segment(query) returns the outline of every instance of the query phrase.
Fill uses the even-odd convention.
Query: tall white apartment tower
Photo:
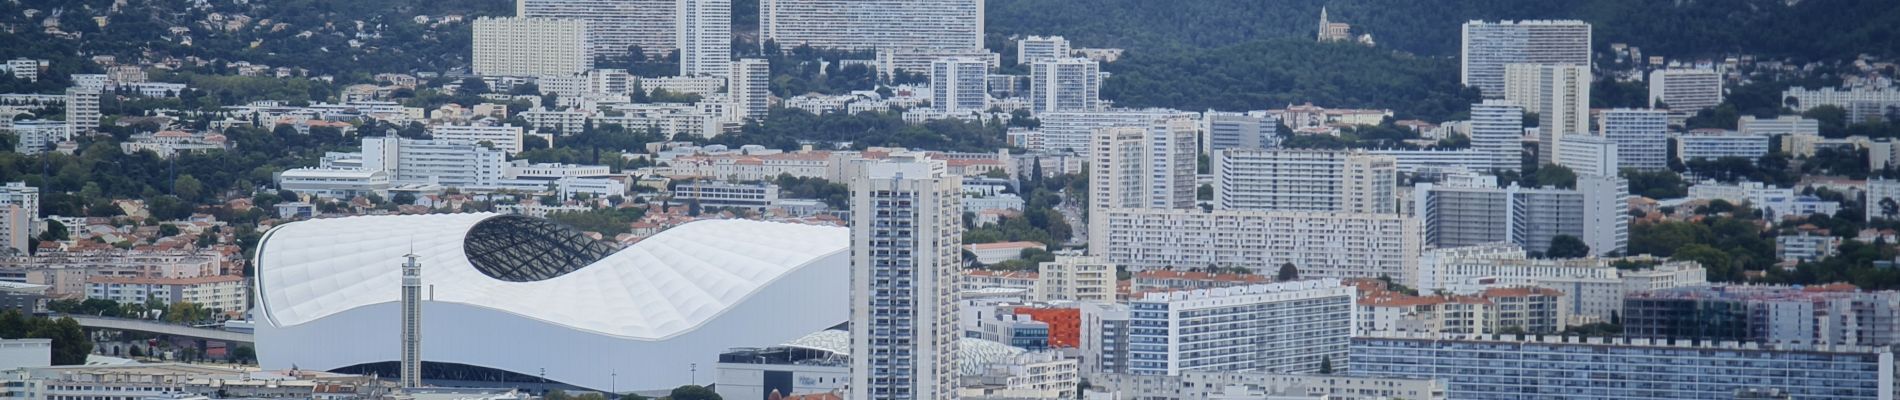
[[[984,0],[759,0],[759,28],[762,41],[773,41],[786,50],[805,44],[815,48],[858,50],[895,49],[983,49],[984,21]]]
[[[954,57],[935,60],[932,64],[930,79],[933,106],[947,113],[960,114],[982,112],[987,109],[987,81],[988,65],[985,60],[972,57]]]
[[[1038,113],[1072,111],[1092,111],[1099,108],[1100,82],[1099,62],[1083,58],[1062,58],[1037,61],[1031,65],[1031,101],[1032,111]]]
[[[725,76],[730,72],[732,33],[731,0],[678,0],[678,40],[680,51],[680,75],[689,77],[702,75]]]
[[[638,46],[649,57],[662,57],[678,48],[678,3],[682,0],[516,0],[516,16],[525,18],[576,19],[586,21],[586,33],[593,53],[599,55],[627,53],[631,47]]]
[[[1066,58],[1070,57],[1071,50],[1070,43],[1062,36],[1030,36],[1017,42],[1017,61],[1019,65],[1029,65],[1036,61],[1052,59]]]
[[[1635,109],[1619,108],[1604,111],[1599,115],[1600,121],[1598,126],[1602,136],[1611,141],[1616,143],[1618,155],[1618,169],[1632,169],[1640,171],[1661,171],[1668,167],[1667,142],[1667,126],[1669,117],[1665,111],[1649,109]]]
[[[1191,118],[1180,116],[1160,119],[1148,125],[1120,126],[1098,129],[1094,136],[1089,162],[1090,174],[1090,234],[1106,233],[1106,222],[1092,220],[1108,215],[1101,210],[1112,208],[1140,208],[1173,209],[1191,208],[1195,206],[1196,181],[1194,176],[1197,164],[1196,124]]]
[[[1522,162],[1523,111],[1519,106],[1500,100],[1487,100],[1481,103],[1472,105],[1469,135],[1472,150],[1486,154],[1492,161],[1491,168],[1501,170],[1516,170],[1521,168]]]
[[[1682,115],[1692,115],[1704,109],[1711,108],[1719,104],[1723,100],[1721,74],[1709,69],[1659,69],[1651,72],[1648,79],[1649,89],[1649,107],[1654,108],[1666,108],[1658,105],[1663,103],[1671,113]]]
[[[1539,165],[1553,163],[1565,136],[1589,134],[1589,91],[1591,74],[1587,65],[1564,64],[1560,65],[1540,65],[1538,74],[1539,96]]]
[[[67,89],[65,93],[66,101],[66,121],[68,125],[67,130],[71,134],[84,134],[92,132],[99,127],[101,118],[101,93],[96,89],[77,87],[72,87]]]
[[[1359,213],[1397,213],[1397,161],[1391,156],[1369,154],[1363,151],[1340,151],[1293,149],[1229,149],[1215,151],[1210,159],[1214,185],[1213,203],[1216,209],[1229,210],[1337,212]]]
[[[585,21],[576,19],[508,18],[482,17],[473,23],[473,71],[475,75],[492,76],[568,76],[579,74],[591,69],[592,61]]]
[[[769,63],[766,59],[746,58],[730,63],[731,71],[728,76],[728,89],[731,99],[739,105],[737,117],[764,120],[769,110],[769,88],[771,76]]]
[[[402,342],[400,362],[400,382],[403,388],[422,388],[421,377],[421,304],[422,300],[421,267],[415,254],[405,255],[406,260],[402,267],[401,283],[402,291]]]
[[[1508,65],[1524,63],[1537,64],[1561,64],[1590,65],[1591,27],[1588,23],[1574,20],[1538,20],[1534,21],[1502,21],[1498,22],[1470,21],[1462,26],[1460,82],[1466,86],[1481,89],[1485,98],[1503,98],[1505,94],[1505,73]]]
[[[897,153],[886,159],[860,161],[853,164],[852,186],[851,361],[850,399],[893,400],[956,399],[958,319],[957,297],[961,250],[960,176],[948,173],[945,162],[926,159],[922,153]]]

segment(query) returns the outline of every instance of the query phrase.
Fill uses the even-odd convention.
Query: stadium
[[[258,359],[265,369],[293,368],[394,374],[400,348],[400,267],[406,254],[418,254],[424,287],[421,330],[424,379],[439,383],[499,386],[538,381],[598,390],[638,390],[707,382],[720,353],[733,347],[764,346],[790,341],[848,319],[849,232],[846,228],[736,220],[701,221],[678,226],[620,250],[545,219],[483,213],[319,219],[286,224],[264,234],[255,256]]]

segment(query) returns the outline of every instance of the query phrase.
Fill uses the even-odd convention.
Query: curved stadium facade
[[[664,388],[689,383],[696,363],[708,379],[720,353],[732,347],[765,346],[788,341],[848,320],[849,231],[845,228],[734,220],[702,221],[679,226],[620,250],[543,219],[495,214],[444,214],[408,216],[372,216],[302,221],[275,228],[264,236],[256,254],[258,355],[263,368],[381,370],[396,362],[400,348],[400,265],[407,253],[419,255],[424,287],[422,355],[426,379],[475,380],[540,377],[552,382],[599,390]]]

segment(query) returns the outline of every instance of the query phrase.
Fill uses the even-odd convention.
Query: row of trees
[[[92,343],[79,324],[71,318],[62,318],[55,320],[44,317],[30,316],[25,315],[16,310],[9,309],[0,312],[0,339],[40,338],[52,340],[52,365],[84,365],[86,356],[91,352]]]

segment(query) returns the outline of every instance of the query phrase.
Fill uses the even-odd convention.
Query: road
[[[164,323],[146,320],[104,317],[83,315],[60,314],[53,317],[57,318],[63,316],[72,318],[82,326],[88,328],[143,332],[173,336],[198,338],[202,339],[238,343],[255,343],[253,334]]]

